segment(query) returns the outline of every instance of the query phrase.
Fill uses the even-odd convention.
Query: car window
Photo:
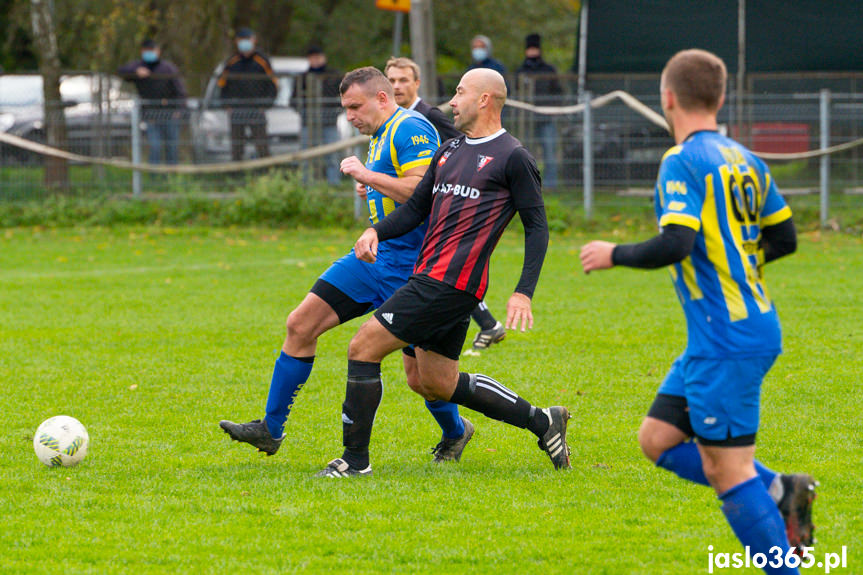
[[[42,86],[42,80],[41,76],[26,76],[4,75],[0,77],[0,108],[8,108],[38,105],[42,103],[43,99]]]
[[[6,108],[41,105],[43,101],[43,84],[42,77],[37,75],[1,75],[0,80],[0,108]],[[100,89],[99,77],[90,75],[63,76],[60,85],[60,92],[63,100],[78,103],[89,103],[93,101],[95,92]],[[108,76],[103,76],[101,90],[113,101],[130,97],[120,89],[122,81],[118,77]]]
[[[278,93],[275,100],[275,106],[282,107],[288,107],[291,103],[291,99],[293,94],[295,78],[294,76],[279,76],[279,84]]]

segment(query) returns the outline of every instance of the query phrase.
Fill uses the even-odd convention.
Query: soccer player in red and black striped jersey
[[[379,242],[405,234],[428,219],[428,228],[414,272],[406,285],[395,292],[361,328],[350,343],[346,396],[342,411],[344,454],[331,462],[318,476],[341,477],[371,473],[368,449],[375,412],[381,399],[380,364],[385,356],[409,344],[415,345],[420,382],[418,392],[428,400],[444,400],[463,405],[491,417],[534,432],[556,469],[570,467],[566,430],[569,413],[565,407],[537,408],[488,375],[459,372],[458,360],[473,310],[487,291],[489,259],[507,224],[517,211],[525,227],[525,258],[519,282],[507,305],[507,328],[532,327],[531,301],[547,248],[548,233],[539,172],[530,153],[502,128],[500,117],[507,93],[502,75],[490,69],[475,69],[464,74],[451,101],[456,128],[466,134],[441,147],[409,200],[365,232],[354,245],[357,258],[375,262]]]
[[[443,143],[452,138],[457,138],[462,135],[440,109],[427,103],[419,97],[418,93],[421,81],[420,68],[413,60],[405,57],[392,57],[387,62],[384,69],[385,74],[392,84],[396,103],[407,109],[422,114],[435,126]],[[479,350],[485,349],[505,339],[506,331],[504,325],[495,318],[483,300],[471,314],[472,319],[479,325],[480,329],[473,341],[472,355],[478,355]]]

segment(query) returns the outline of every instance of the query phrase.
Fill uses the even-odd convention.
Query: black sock
[[[480,412],[487,416],[521,428],[528,427],[532,405],[495,380],[482,374],[468,374],[460,371],[458,382],[450,401]]]
[[[365,469],[369,464],[369,446],[374,418],[382,397],[383,389],[380,371],[380,364],[376,363],[348,360],[348,372],[345,399],[342,410],[344,453],[342,457],[348,464],[357,469]]]
[[[484,301],[481,301],[478,305],[471,313],[471,317],[479,326],[481,330],[487,330],[493,328],[497,322],[493,315],[492,315]]]
[[[550,426],[550,421],[548,416],[539,408],[532,406],[530,412],[527,428],[541,439],[545,434]]]

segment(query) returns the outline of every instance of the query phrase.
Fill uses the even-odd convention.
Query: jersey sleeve
[[[701,183],[694,178],[686,163],[681,156],[682,147],[676,146],[664,155],[660,166],[656,194],[656,207],[660,228],[670,224],[682,225],[699,232],[701,225],[700,216],[704,200],[704,194]]]
[[[766,196],[762,206],[761,215],[761,223],[762,227],[767,227],[779,224],[791,218],[792,213],[790,208],[780,194],[774,180],[769,172],[766,168],[764,172],[766,190],[767,188]]]
[[[517,147],[510,156],[506,168],[506,175],[513,200],[516,210],[544,206],[541,190],[541,180],[540,173],[535,160],[524,147]]]
[[[405,172],[413,168],[429,165],[434,154],[440,144],[438,133],[429,121],[407,114],[397,127],[391,141],[391,148],[392,162],[399,177]]]

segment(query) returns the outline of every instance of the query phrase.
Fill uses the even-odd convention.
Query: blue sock
[[[459,414],[457,404],[441,400],[431,401],[426,400],[425,405],[437,422],[441,428],[445,437],[451,439],[459,438],[464,434],[465,430],[463,423]]]
[[[708,486],[709,482],[706,477],[703,471],[702,460],[696,444],[692,441],[688,441],[679,444],[674,447],[663,452],[656,462],[656,465],[673,472],[680,477],[689,481],[702,485]]]
[[[775,557],[775,552],[770,554],[770,548],[778,546],[782,551],[782,558],[784,558],[790,546],[787,538],[784,524],[777,506],[768,493],[760,477],[754,477],[733,487],[718,497],[723,501],[722,511],[735,534],[744,547],[749,547],[750,555],[754,557],[757,553],[762,553],[768,558],[768,566],[763,568],[767,574],[799,574],[799,570],[782,566],[775,568],[769,566],[769,562]]]
[[[296,396],[310,375],[313,366],[314,356],[307,358],[297,358],[287,355],[282,351],[275,364],[267,401],[265,421],[273,438],[282,437],[284,424],[292,407]]]
[[[657,461],[656,465],[672,472],[682,478],[695,483],[707,486],[709,483],[703,471],[702,460],[696,444],[688,440],[664,452]],[[754,460],[755,468],[764,485],[768,490],[778,474],[763,465],[759,461]]]
[[[757,460],[755,460],[754,463],[755,469],[762,481],[765,487],[769,490],[773,482],[779,474],[776,472],[766,467]]]

